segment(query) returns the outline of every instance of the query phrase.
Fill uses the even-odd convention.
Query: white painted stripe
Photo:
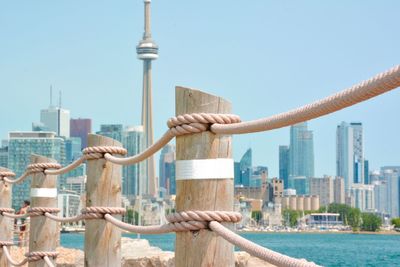
[[[176,161],[176,180],[181,180],[204,179],[232,179],[234,176],[234,164],[233,159],[223,158],[219,158],[217,159],[211,159],[189,160],[180,160]]]
[[[53,198],[57,197],[57,189],[55,188],[31,188],[31,197],[42,197]]]

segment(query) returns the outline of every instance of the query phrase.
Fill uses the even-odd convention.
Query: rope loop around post
[[[182,222],[192,221],[205,222],[215,221],[220,222],[226,222],[237,223],[242,219],[242,215],[238,212],[222,211],[183,211],[181,212],[173,213],[166,216],[167,221],[171,223]]]
[[[87,160],[91,160],[103,158],[105,154],[110,154],[125,155],[127,154],[127,150],[125,148],[113,146],[95,146],[93,147],[88,147],[86,148],[82,151],[84,155]]]
[[[229,124],[238,123],[242,121],[238,115],[230,114],[225,114],[203,113],[193,113],[191,114],[185,114],[170,118],[167,122],[167,126],[169,127],[171,132],[174,136],[178,136],[186,134],[197,133],[203,132],[209,130],[211,125],[216,123],[219,124]]]
[[[30,174],[35,173],[45,172],[45,170],[50,169],[61,169],[62,167],[60,164],[56,163],[32,163],[34,164],[30,164],[27,166],[27,170]]]
[[[3,213],[13,213],[16,211],[14,209],[10,208],[0,208],[0,215],[3,216]]]
[[[4,177],[8,177],[9,178],[14,177],[17,175],[13,172],[9,171],[0,171],[0,181],[4,180]]]
[[[103,219],[105,214],[116,215],[122,215],[126,213],[126,209],[125,208],[117,207],[87,207],[83,209],[82,210],[81,212],[85,219]]]

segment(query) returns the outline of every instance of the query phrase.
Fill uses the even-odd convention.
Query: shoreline
[[[254,234],[258,233],[267,234],[274,234],[278,233],[287,234],[356,234],[377,235],[400,235],[400,232],[394,231],[380,231],[376,232],[362,231],[352,232],[354,231],[309,231],[311,230],[303,231],[260,231],[254,230],[248,231],[238,230],[235,232],[240,233],[249,233]]]

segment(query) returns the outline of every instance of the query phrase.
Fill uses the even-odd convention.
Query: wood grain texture
[[[4,216],[0,216],[0,240],[3,241],[12,241],[13,237],[12,231],[13,223],[14,220],[10,218]],[[7,183],[3,181],[0,181],[0,207],[3,208],[11,208],[11,203],[12,185]],[[0,249],[0,266],[6,266],[4,267],[10,266],[5,256],[2,249]],[[4,168],[0,167],[0,171],[11,171],[8,169]]]
[[[118,228],[103,220],[86,220],[85,243],[85,266],[92,267],[121,266],[121,232]],[[121,174],[122,166],[108,162],[102,158],[97,160],[88,160],[87,167],[87,186],[86,207],[121,207]],[[113,139],[99,135],[89,134],[88,139],[88,146],[115,146],[122,147],[121,143]],[[114,216],[121,219],[121,216]]]
[[[182,232],[176,234],[176,253],[175,262],[177,267],[196,266],[234,266],[233,244],[232,245],[208,229],[195,232]],[[198,210],[212,210],[233,211],[233,192],[234,186],[233,179],[182,180],[177,182],[176,187],[177,192],[176,201],[177,211]],[[232,158],[231,139],[231,135],[216,135],[208,131],[198,134],[178,136],[176,140],[176,160],[182,160],[199,159]],[[176,115],[199,112],[212,113],[231,113],[231,104],[222,98],[208,94],[192,89],[180,87],[176,87]],[[232,227],[232,224],[224,224],[228,227]]]
[[[60,235],[60,231],[58,223],[43,216],[30,217],[29,240],[29,252],[39,251],[54,252],[56,249]],[[37,173],[32,175],[31,188],[57,188],[57,175],[46,175],[43,173]],[[46,207],[57,208],[57,198],[41,197],[31,197],[31,207]],[[31,163],[56,163],[56,160],[38,155],[31,155]],[[44,267],[48,265],[43,260],[35,261],[28,264],[29,267]]]

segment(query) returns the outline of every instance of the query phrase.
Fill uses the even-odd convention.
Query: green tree
[[[347,221],[348,219],[348,225],[350,225],[351,226],[353,231],[359,231],[361,224],[362,220],[361,219],[361,213],[359,209],[357,208],[350,208],[350,210],[348,214]]]
[[[283,212],[283,218],[286,223],[286,226],[288,223],[290,227],[292,227],[296,226],[298,221],[299,215],[300,214],[296,211],[288,209],[285,209]]]
[[[262,216],[262,215],[261,211],[252,211],[251,215],[252,219],[254,219],[258,224],[260,220],[261,220]]]
[[[362,220],[361,229],[365,231],[370,231],[374,232],[380,229],[381,225],[382,225],[382,221],[380,217],[374,214],[370,213],[362,213],[361,218],[362,216]]]
[[[138,212],[135,211],[131,209],[128,209],[126,215],[125,215],[127,218],[127,223],[133,224],[138,222],[138,216],[139,216]]]
[[[396,228],[400,228],[400,217],[398,218],[393,218],[391,221],[391,222],[394,226]]]

